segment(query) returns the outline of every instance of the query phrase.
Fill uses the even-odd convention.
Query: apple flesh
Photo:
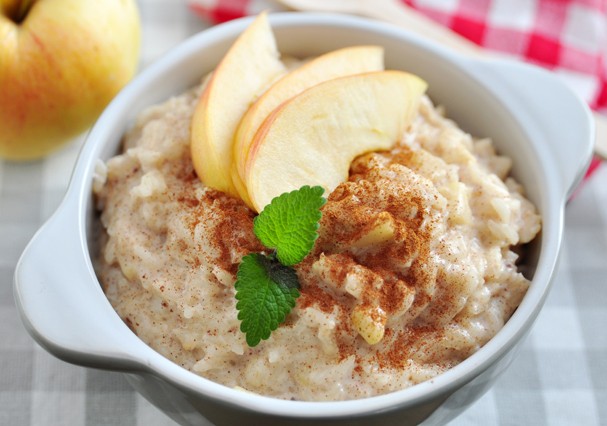
[[[235,134],[233,145],[232,180],[241,198],[250,205],[247,188],[244,182],[245,165],[250,146],[254,136],[262,123],[272,111],[282,103],[306,89],[324,81],[343,76],[373,71],[379,71],[384,69],[383,61],[384,55],[383,47],[375,46],[353,46],[332,51],[318,57],[306,63],[283,76],[255,101],[242,118]]]
[[[90,126],[113,97],[133,77],[139,61],[140,29],[138,10],[134,0],[0,0],[0,39],[3,45],[0,49],[0,157],[12,160],[28,160],[42,157],[68,141]]]
[[[208,82],[195,109],[191,126],[191,150],[194,167],[200,179],[205,185],[238,197],[238,192],[232,182],[231,169],[233,158],[233,140],[239,121],[254,100],[274,81],[286,71],[277,48],[273,33],[269,25],[266,14],[262,12],[239,37],[231,47],[213,73]]]
[[[417,76],[401,71],[378,71],[337,78],[316,85],[283,103],[268,116],[255,135],[251,145],[245,167],[245,182],[253,209],[260,211],[276,196],[299,188],[304,185],[321,185],[328,194],[340,183],[347,180],[350,164],[354,158],[367,152],[390,149],[402,136],[406,128],[417,113],[421,97],[426,89],[426,83]]]

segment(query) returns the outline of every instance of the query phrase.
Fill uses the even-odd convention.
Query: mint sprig
[[[316,239],[321,215],[320,208],[327,202],[322,196],[324,191],[322,187],[304,186],[298,190],[283,194],[273,199],[255,219],[253,231],[262,244],[272,250],[271,254],[253,253],[245,256],[239,266],[235,283],[238,315],[241,325],[240,329],[246,336],[247,344],[252,347],[269,338],[270,334],[283,322],[294,306],[299,295],[299,283],[296,272],[292,266],[302,261],[312,248]]]

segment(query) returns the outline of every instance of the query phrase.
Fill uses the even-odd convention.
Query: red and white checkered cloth
[[[595,110],[607,113],[607,0],[400,0],[405,4],[490,51],[497,52],[544,67],[553,71]],[[200,16],[214,23],[222,22],[264,10],[283,10],[277,3],[271,0],[189,0],[190,8]],[[591,170],[598,166],[599,160],[594,160]]]

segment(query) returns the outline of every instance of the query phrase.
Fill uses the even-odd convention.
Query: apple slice
[[[286,71],[279,54],[273,33],[269,25],[266,14],[262,12],[239,37],[231,47],[213,73],[202,94],[193,115],[191,126],[191,151],[194,167],[201,181],[208,186],[236,196],[238,195],[231,178],[232,150],[233,137],[240,120],[251,104],[270,84]]]
[[[262,124],[252,142],[245,167],[245,181],[253,208],[260,211],[276,196],[306,185],[321,185],[329,193],[340,183],[347,180],[350,164],[356,156],[372,151],[390,149],[402,136],[406,128],[417,113],[420,100],[427,86],[425,82],[417,76],[401,71],[378,71],[337,78],[321,83],[306,90],[287,101],[274,110]]]
[[[248,194],[244,181],[246,159],[252,139],[262,123],[272,111],[282,103],[306,89],[324,81],[343,76],[373,71],[379,71],[384,69],[383,61],[384,51],[382,47],[376,46],[353,46],[331,51],[308,62],[288,73],[271,86],[249,109],[243,117],[237,129],[233,144],[233,153],[232,176],[233,182],[242,199],[249,204]]]

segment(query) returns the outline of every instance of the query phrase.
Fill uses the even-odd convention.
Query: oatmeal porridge
[[[283,324],[255,348],[247,346],[237,315],[234,285],[237,268],[244,255],[264,250],[252,231],[255,213],[238,199],[204,186],[195,174],[190,153],[190,122],[202,85],[143,112],[124,140],[124,151],[100,167],[95,190],[103,230],[96,269],[108,298],[125,323],[148,345],[186,369],[225,385],[279,398],[314,401],[354,399],[391,392],[428,380],[466,359],[497,333],[520,303],[530,283],[517,268],[519,247],[531,241],[540,230],[540,218],[516,181],[509,176],[511,159],[497,155],[489,139],[476,139],[460,129],[424,96],[417,116],[393,149],[359,156],[351,165],[349,179],[326,196],[318,237],[311,253],[295,267],[301,284],[301,297]]]

